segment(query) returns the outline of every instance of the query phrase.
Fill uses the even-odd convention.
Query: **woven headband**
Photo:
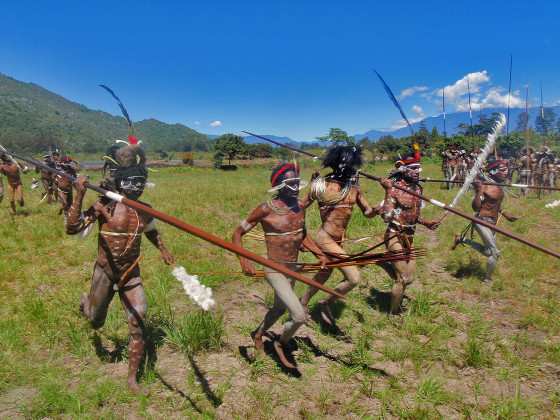
[[[274,187],[276,183],[277,178],[282,174],[289,171],[291,169],[293,169],[298,175],[300,171],[300,167],[298,164],[297,166],[293,164],[288,164],[281,168],[274,176],[271,181],[271,185]]]
[[[490,165],[485,168],[485,172],[489,172],[492,169],[502,164],[507,164],[505,160],[500,160],[502,161],[498,161]]]

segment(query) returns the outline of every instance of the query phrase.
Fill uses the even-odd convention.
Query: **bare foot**
[[[255,346],[256,349],[264,353],[264,343],[262,339],[262,334],[260,334],[255,331],[252,331],[250,335],[254,342]]]
[[[285,345],[282,344],[278,339],[273,342],[275,350],[280,360],[284,366],[290,369],[296,369],[296,366],[289,361],[288,360],[284,351],[285,349],[284,350]]]
[[[330,307],[328,303],[320,300],[319,304],[320,312],[323,320],[327,325],[332,326],[336,324],[335,320],[331,312]]]
[[[462,236],[460,233],[456,233],[455,235],[454,242],[450,249],[453,250],[462,242]]]
[[[129,376],[128,381],[128,387],[131,393],[135,395],[147,396],[150,392],[149,390],[139,385],[134,374],[134,378]]]

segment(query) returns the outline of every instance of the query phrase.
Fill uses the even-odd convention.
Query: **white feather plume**
[[[550,209],[560,206],[560,199],[559,199],[545,205],[545,208]]]
[[[484,147],[476,160],[474,165],[467,175],[462,187],[453,201],[450,207],[455,207],[464,194],[465,194],[480,170],[483,166],[487,158],[492,151],[497,140],[506,123],[506,118],[504,114],[500,113],[498,119],[494,124],[494,128],[492,132],[488,134],[487,141]]]
[[[212,291],[210,288],[203,285],[198,281],[198,276],[194,275],[195,276],[190,275],[186,272],[185,268],[181,266],[182,267],[175,267],[172,271],[172,273],[175,277],[182,285],[187,295],[198,305],[204,310],[207,311],[215,306],[215,302],[212,298]]]

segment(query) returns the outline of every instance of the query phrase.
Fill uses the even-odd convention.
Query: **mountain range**
[[[97,152],[103,151],[117,139],[124,139],[128,132],[125,119],[99,110],[92,110],[83,105],[70,101],[65,98],[35,84],[20,81],[0,73],[0,142],[9,144],[14,141],[25,142],[33,151],[44,151],[51,145],[74,151]],[[169,124],[150,118],[135,123],[135,135],[144,141],[145,147],[152,150],[162,149],[172,151],[211,150],[216,135],[207,135],[181,124]],[[408,126],[392,131],[371,130],[354,136],[357,141],[367,137],[372,141],[376,141],[383,136],[390,135],[396,138],[411,135]],[[470,116],[468,112],[446,114],[446,126],[447,136],[457,132],[457,126],[462,123],[470,124]],[[441,135],[444,127],[443,114],[436,117],[426,117],[423,122],[430,133],[434,126]],[[262,136],[284,144],[298,145],[303,143],[287,137],[271,135]],[[514,131],[517,116],[525,112],[525,109],[510,109],[509,131]],[[254,136],[245,136],[245,141],[250,144],[261,143],[264,141]],[[490,109],[482,111],[488,118],[492,112],[502,112],[507,115],[507,109]],[[540,112],[540,108],[534,108],[530,110],[531,120]],[[473,112],[473,124],[478,123],[478,112]],[[414,131],[418,131],[422,122],[412,124]],[[560,115],[560,105],[552,108],[556,114]]]

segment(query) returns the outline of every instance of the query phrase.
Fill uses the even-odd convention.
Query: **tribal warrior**
[[[300,186],[299,166],[289,163],[282,163],[273,169],[271,177],[272,188],[269,192],[277,191],[277,195],[272,199],[256,208],[246,220],[242,221],[239,227],[234,231],[232,239],[234,244],[243,247],[242,237],[260,222],[265,234],[268,259],[293,270],[296,266],[300,246],[303,245],[320,258],[322,269],[328,261],[322,252],[307,234],[305,223],[305,208],[298,199],[299,191],[304,182]],[[262,323],[251,335],[257,349],[264,352],[263,334],[280,318],[287,308],[290,314],[290,319],[285,323],[282,335],[273,343],[276,352],[282,363],[289,368],[295,368],[294,364],[288,360],[288,343],[298,329],[306,320],[306,315],[294,290],[295,279],[287,277],[264,266],[265,278],[274,290],[274,300],[272,308],[268,311]],[[238,256],[244,275],[252,276],[256,274],[254,265],[243,257]]]
[[[402,154],[395,164],[397,170],[391,178],[384,178],[379,181],[385,189],[385,197],[382,205],[381,214],[384,220],[388,225],[385,235],[386,246],[389,251],[406,249],[412,246],[416,229],[418,223],[434,231],[439,225],[439,221],[426,220],[419,214],[422,207],[422,200],[399,189],[393,188],[393,184],[421,194],[423,189],[418,183],[420,171],[420,153],[417,149],[418,145],[414,144],[415,152]],[[416,263],[415,259],[406,260],[380,264],[395,282],[391,292],[391,302],[390,313],[394,315],[399,314],[405,288],[413,282]]]
[[[144,351],[147,307],[146,299],[138,264],[142,232],[160,250],[164,261],[168,264],[173,263],[173,257],[165,248],[156,228],[156,221],[152,216],[139,212],[123,204],[104,197],[97,201],[87,211],[81,212],[86,189],[84,185],[86,179],[80,175],[74,183],[76,190],[76,197],[67,214],[66,223],[66,232],[73,235],[83,231],[97,221],[99,225],[98,244],[98,255],[93,274],[90,294],[83,292],[80,303],[80,311],[95,330],[104,325],[109,305],[116,291],[126,312],[131,337],[128,348],[129,361],[128,386],[133,394],[144,394],[148,393],[138,384],[136,377]],[[147,178],[147,171],[145,167],[145,152],[138,146],[130,146],[120,150],[117,156],[120,165],[115,174],[115,183],[117,191],[129,199],[137,201],[143,192]]]
[[[40,203],[46,198],[48,199],[48,203],[52,204],[53,200],[54,184],[54,176],[52,172],[46,169],[43,169],[36,165],[35,172],[37,173],[41,173],[41,181],[43,186],[45,190],[42,194],[41,200],[38,202]],[[56,164],[53,162],[51,154],[47,154],[43,156],[44,164],[51,168],[56,169]]]
[[[73,201],[72,181],[65,177],[56,174],[55,178],[57,193],[58,198],[61,204],[61,207],[58,214],[67,213]],[[76,177],[77,175],[76,171],[71,165],[73,162],[72,158],[66,156],[60,159],[59,170],[66,173],[71,176]]]
[[[8,155],[0,152],[0,174],[4,174],[6,176],[8,184],[7,188],[11,207],[14,215],[16,214],[16,209],[15,200],[19,203],[20,207],[24,207],[23,188],[20,173],[20,167],[24,173],[28,173],[29,169],[15,161]],[[0,196],[0,202],[2,201],[3,195],[3,186]]]
[[[315,241],[320,248],[329,255],[331,260],[348,256],[342,248],[347,226],[352,214],[353,207],[356,203],[365,217],[371,218],[378,214],[379,207],[372,208],[367,202],[357,181],[357,171],[362,165],[362,148],[346,146],[335,146],[328,151],[323,161],[323,167],[329,167],[334,171],[325,177],[315,177],[310,190],[302,200],[304,206],[308,208],[314,201],[318,202],[322,224]],[[356,266],[349,265],[339,268],[345,278],[333,290],[345,295],[360,282],[360,273]],[[319,301],[319,306],[323,320],[329,325],[333,325],[335,321],[331,311],[331,306],[337,297],[331,294]],[[318,289],[310,285],[300,300],[304,310],[308,313],[307,305]],[[320,284],[324,284],[332,274],[333,268],[321,270],[312,279]]]
[[[475,193],[471,206],[477,212],[476,217],[489,223],[496,225],[498,218],[500,212],[507,221],[514,222],[518,218],[501,209],[501,205],[504,195],[502,188],[494,185],[483,185],[482,181],[478,179],[473,182]],[[460,233],[456,233],[454,243],[451,248],[453,250],[461,243],[470,245],[476,250],[488,258],[485,277],[483,281],[487,283],[491,282],[491,277],[501,253],[495,237],[496,233],[490,229],[477,223],[473,223],[473,227],[479,234],[482,239],[484,245],[478,243],[466,238]],[[507,161],[503,160],[491,160],[488,164],[484,171],[490,174],[491,180],[497,183],[502,183],[507,179],[508,173]]]

